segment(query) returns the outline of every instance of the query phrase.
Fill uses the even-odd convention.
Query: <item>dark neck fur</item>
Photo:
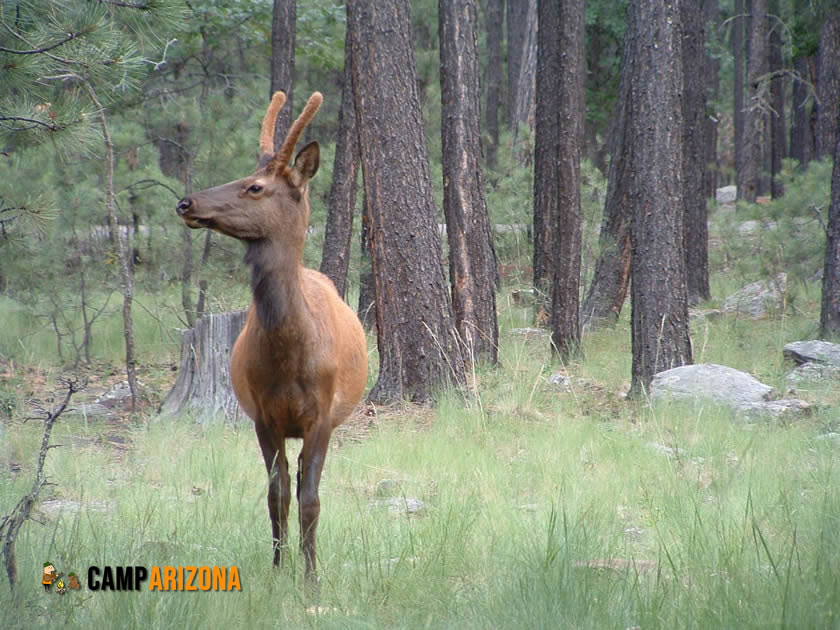
[[[302,305],[300,282],[300,273],[301,265],[295,252],[280,246],[267,238],[248,242],[244,261],[251,266],[251,283],[254,302],[258,316],[263,327],[267,330],[271,330],[284,327],[292,322]]]

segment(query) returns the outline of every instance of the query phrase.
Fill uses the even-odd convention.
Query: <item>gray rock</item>
[[[739,411],[749,419],[759,420],[768,417],[784,420],[793,420],[802,416],[809,415],[812,411],[811,405],[805,401],[798,399],[791,398],[787,399],[783,399],[746,404],[739,407]]]
[[[773,392],[773,388],[762,383],[749,374],[724,366],[712,364],[699,364],[682,366],[661,372],[656,374],[651,384],[651,398],[656,399],[672,398],[677,399],[693,399],[704,398],[735,407],[768,400]]]
[[[401,484],[398,480],[388,479],[382,479],[377,485],[374,494],[375,497],[382,498],[398,496],[402,493]]]
[[[785,358],[791,359],[798,364],[804,364],[812,362],[840,368],[840,344],[837,344],[819,340],[793,342],[785,345],[783,351]]]
[[[570,377],[560,372],[558,372],[553,374],[548,378],[548,382],[553,385],[557,386],[563,389],[571,389],[572,381]]]
[[[515,328],[510,331],[512,335],[529,336],[545,336],[549,334],[549,332],[547,329],[539,328]]]
[[[811,384],[827,380],[840,380],[840,366],[829,365],[821,363],[809,362],[798,366],[791,371],[786,377],[786,382],[789,387],[795,388],[804,384]]]
[[[682,454],[682,450],[677,447],[670,447],[657,443],[653,442],[649,442],[647,446],[656,452],[669,458],[674,457],[678,457]]]
[[[375,500],[373,506],[379,508],[387,508],[392,515],[400,515],[402,514],[415,515],[425,512],[426,508],[426,504],[422,500],[411,497],[391,497]]]
[[[716,201],[720,204],[735,203],[737,196],[737,187],[734,185],[717,188],[715,195]]]
[[[771,231],[776,229],[777,225],[775,221],[768,221],[748,220],[739,224],[737,229],[739,236],[746,237],[754,236],[761,232],[767,230]]]
[[[129,385],[127,381],[121,381],[99,396],[96,400],[97,403],[105,407],[112,408],[120,405],[120,403],[130,397],[131,393]]]
[[[651,398],[656,399],[687,399],[691,400],[706,399],[730,407],[740,416],[749,420],[757,420],[771,418],[790,420],[811,413],[812,409],[809,403],[798,399],[791,399],[770,400],[775,389],[762,383],[748,374],[725,366],[710,364],[684,366],[661,372],[655,376],[651,385]],[[654,448],[665,455],[673,455],[668,448],[657,444],[650,444]]]
[[[84,403],[74,404],[73,407],[68,407],[66,413],[69,415],[80,415],[89,418],[93,418],[110,417],[114,415],[114,410],[104,405],[97,402],[89,403]]]
[[[766,316],[773,310],[781,310],[784,304],[784,295],[786,291],[787,274],[779,273],[774,279],[770,280],[759,281],[746,286],[725,299],[723,311],[730,313],[736,313],[754,318],[761,318]]]

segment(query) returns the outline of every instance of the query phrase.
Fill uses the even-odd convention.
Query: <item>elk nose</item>
[[[176,207],[176,211],[179,216],[182,216],[192,207],[193,203],[189,196],[181,199],[178,203]]]

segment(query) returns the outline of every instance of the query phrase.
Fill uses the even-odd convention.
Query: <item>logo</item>
[[[75,590],[79,590],[81,585],[75,572],[72,572],[67,576],[67,580],[60,579],[65,573],[58,572],[55,566],[52,562],[45,562],[43,567],[42,582],[45,592],[51,592],[54,583],[55,585],[55,592],[60,595],[64,595],[68,588]]]
[[[214,566],[153,566],[150,570],[143,566],[89,566],[87,573],[87,586],[90,591],[138,591],[143,590],[158,591],[242,591],[239,569],[237,566],[224,567]],[[80,590],[82,586],[75,572],[70,572],[66,579],[60,579],[64,574],[57,571],[52,563],[45,561],[42,582],[45,592],[50,592],[54,583],[56,594],[63,595],[69,590]]]

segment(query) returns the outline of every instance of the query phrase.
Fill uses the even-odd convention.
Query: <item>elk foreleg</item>
[[[279,565],[288,547],[288,518],[291,495],[291,482],[288,470],[288,463],[285,451],[285,440],[281,437],[273,436],[260,422],[255,423],[257,435],[269,478],[268,499],[268,506],[272,530],[273,546],[273,563],[275,567]]]

